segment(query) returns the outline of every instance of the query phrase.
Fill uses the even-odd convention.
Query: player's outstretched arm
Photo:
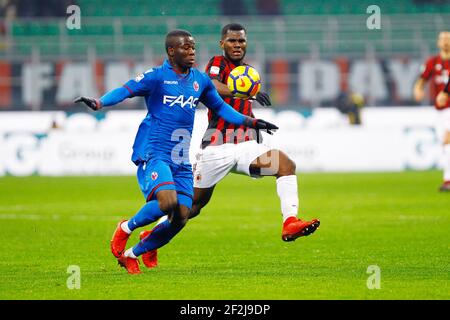
[[[271,134],[279,128],[277,126],[261,119],[257,119],[243,115],[235,110],[229,105],[219,96],[218,92],[210,79],[205,75],[206,84],[205,89],[201,97],[201,101],[203,102],[205,106],[217,113],[221,118],[230,123],[237,125],[242,125],[259,130],[264,130]]]
[[[82,96],[75,99],[74,102],[75,103],[83,102],[90,108],[95,111],[100,109],[105,106],[111,106],[121,102],[127,98],[131,97],[130,91],[124,87],[119,87],[109,92],[104,95],[99,99],[87,97]]]
[[[277,126],[271,123],[261,119],[257,119],[243,115],[235,110],[229,105],[224,102],[214,109],[214,110],[218,115],[226,121],[238,125],[242,125],[259,130],[264,130],[270,134],[274,134],[272,133],[279,128]]]
[[[220,96],[223,98],[232,98],[234,97],[227,85],[221,82],[216,79],[212,79],[212,83],[213,83]]]

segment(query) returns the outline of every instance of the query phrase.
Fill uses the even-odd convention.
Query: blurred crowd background
[[[79,94],[99,95],[154,65],[161,63],[165,56],[163,41],[165,34],[175,28],[188,29],[197,39],[198,68],[203,68],[211,56],[222,54],[218,45],[221,27],[230,22],[239,22],[247,28],[248,36],[247,60],[261,72],[264,89],[270,93],[275,107],[286,109],[333,107],[343,109],[342,102],[345,95],[358,94],[358,105],[379,106],[417,106],[412,97],[412,87],[420,72],[420,66],[428,55],[437,54],[436,42],[439,31],[450,29],[450,1],[386,0],[377,2],[362,0],[330,1],[326,0],[199,0],[195,1],[123,0],[0,0],[0,110],[75,110],[71,100]],[[68,29],[66,22],[71,13],[66,10],[71,5],[78,5],[81,11],[81,29]],[[372,5],[377,5],[381,12],[380,28],[369,28],[367,22],[372,13],[366,10]],[[131,109],[145,108],[141,100],[120,107]],[[431,101],[425,100],[423,104],[428,105]]]

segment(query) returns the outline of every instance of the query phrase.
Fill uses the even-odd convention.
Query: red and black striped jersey
[[[260,141],[260,137],[258,137],[254,129],[251,129],[244,126],[238,126],[227,122],[213,111],[209,109],[208,114],[208,128],[205,133],[202,140],[202,149],[210,145],[220,145],[224,143],[232,143],[236,144],[242,142],[252,140]],[[223,56],[213,56],[207,65],[205,71],[211,79],[215,79],[225,84],[226,85],[229,74],[237,66]],[[252,109],[252,101],[238,98],[224,98],[224,101],[227,103],[237,111],[247,116],[254,117]],[[243,65],[247,65],[245,62]]]
[[[422,66],[421,69],[421,73],[420,77],[427,81],[432,79],[431,86],[431,97],[435,103],[435,107],[438,109],[436,102],[436,98],[439,92],[444,89],[449,79],[450,71],[450,60],[443,60],[440,55],[430,57]],[[450,99],[447,103],[442,109],[449,108],[450,106]]]

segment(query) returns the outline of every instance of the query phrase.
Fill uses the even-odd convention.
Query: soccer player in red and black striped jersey
[[[252,115],[252,100],[235,98],[231,93],[226,84],[229,75],[232,70],[238,66],[243,65],[249,65],[242,60],[235,60],[232,58],[242,59],[245,54],[245,45],[246,39],[243,37],[234,39],[232,35],[225,40],[221,40],[221,47],[227,46],[231,46],[235,43],[239,44],[231,48],[229,54],[225,51],[224,55],[212,57],[206,67],[206,73],[209,75],[223,99],[237,111],[245,115]],[[227,122],[222,118],[213,112],[208,112],[208,127],[202,140],[202,150],[210,145],[215,146],[225,143],[240,143],[245,141],[254,140],[261,141],[260,135],[256,136],[255,130],[248,130],[243,126],[236,126]],[[254,99],[264,106],[270,106],[271,102],[268,94],[264,92],[258,92]]]
[[[450,70],[450,32],[444,31],[439,33],[437,45],[440,50],[439,54],[428,58],[422,67],[421,74],[414,87],[414,98],[419,102],[423,100],[425,96],[425,85],[427,81],[431,81],[432,96],[433,102],[438,112],[438,119],[436,129],[439,138],[443,145],[444,156],[443,163],[444,175],[442,184],[439,189],[441,191],[450,191],[450,99],[447,99],[447,95],[444,91],[449,80]]]
[[[320,224],[319,220],[305,221],[297,218],[298,210],[298,194],[296,170],[296,165],[283,151],[273,149],[263,143],[259,133],[241,126],[236,126],[227,122],[214,112],[208,112],[209,124],[202,141],[202,150],[197,154],[194,166],[194,202],[191,211],[191,218],[199,214],[202,208],[209,202],[216,184],[230,172],[244,174],[253,177],[272,176],[276,177],[277,190],[281,203],[281,212],[283,217],[282,240],[287,241],[292,241],[299,237],[308,235],[314,232]],[[220,45],[224,55],[213,57],[206,66],[206,71],[222,98],[236,110],[245,115],[253,115],[252,105],[255,100],[263,106],[270,106],[271,102],[268,93],[260,92],[250,99],[241,99],[233,96],[226,84],[230,72],[237,66],[246,65],[245,58],[247,43],[247,36],[245,28],[241,25],[236,23],[223,26]]]

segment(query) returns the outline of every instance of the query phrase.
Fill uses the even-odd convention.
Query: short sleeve
[[[225,66],[225,63],[222,56],[215,56],[209,61],[205,69],[205,73],[209,76],[210,79],[215,79],[221,82],[223,82]]]
[[[152,68],[136,76],[136,78],[130,80],[123,85],[129,91],[132,96],[146,96],[151,95],[154,90],[155,85],[157,82],[157,70]]]
[[[420,77],[424,79],[424,80],[428,80],[432,75],[435,63],[435,58],[433,57],[429,59],[421,66],[420,73],[421,71],[421,73]]]

